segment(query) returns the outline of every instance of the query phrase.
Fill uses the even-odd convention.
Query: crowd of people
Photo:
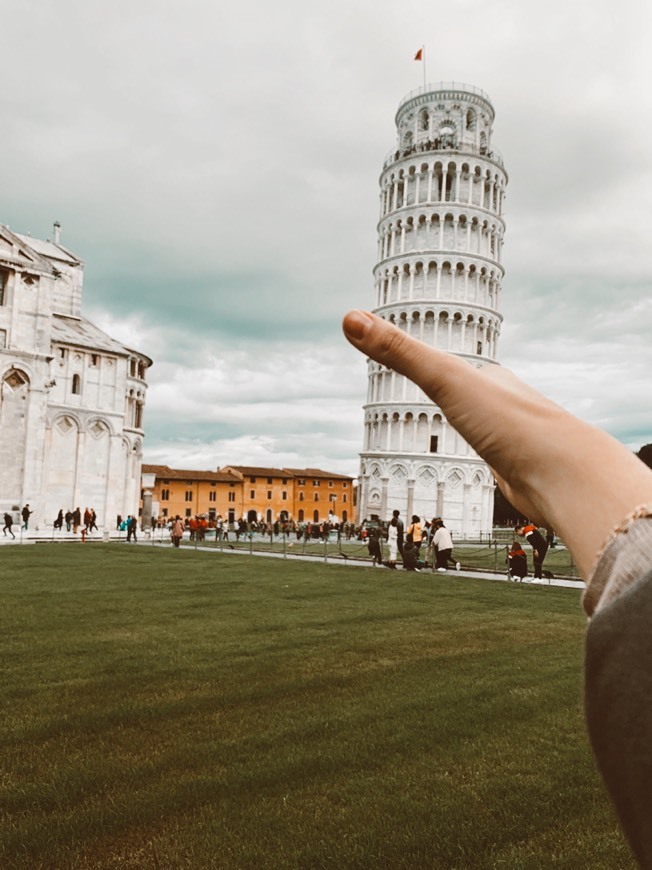
[[[389,549],[388,559],[383,559],[383,539],[385,535],[381,526],[376,524],[369,529],[367,546],[374,566],[378,565],[396,569],[399,556],[405,570],[418,572],[429,568],[440,573],[446,573],[450,565],[460,571],[460,563],[452,558],[453,546],[451,533],[446,527],[441,517],[436,517],[429,521],[422,522],[419,516],[413,515],[406,531],[400,516],[400,511],[395,509],[386,530],[386,536]]]
[[[291,520],[277,520],[273,522],[240,519],[234,522],[226,520],[220,515],[212,519],[203,514],[182,518],[178,516],[168,518],[152,519],[152,528],[165,529],[171,532],[175,525],[180,521],[183,533],[187,533],[191,541],[205,541],[211,532],[217,541],[235,541],[265,538],[277,539],[283,537],[306,541],[313,540],[328,540],[334,531],[338,540],[348,540],[362,535],[362,528],[353,523],[340,523],[333,518],[317,522],[302,522]]]

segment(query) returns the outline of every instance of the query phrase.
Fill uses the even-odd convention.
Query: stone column
[[[437,516],[443,518],[444,512],[444,502],[445,484],[442,480],[437,483],[436,515]]]
[[[414,489],[415,483],[414,479],[409,479],[407,483],[407,506],[406,525],[406,529],[409,524],[414,511]]]
[[[385,476],[381,478],[381,495],[380,518],[385,519],[387,515],[387,502],[388,496],[387,492],[388,482],[388,477]]]
[[[141,476],[141,484],[143,488],[141,526],[142,531],[151,529],[152,511],[152,494],[151,489],[155,486],[156,475],[153,473],[143,473]]]
[[[468,531],[471,529],[471,523],[470,518],[472,515],[472,510],[471,499],[470,497],[472,488],[470,484],[464,484],[463,491],[462,516],[462,529]]]

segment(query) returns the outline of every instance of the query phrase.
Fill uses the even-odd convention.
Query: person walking
[[[534,575],[535,579],[543,579],[542,566],[549,546],[537,526],[530,523],[525,525],[517,525],[514,532],[521,537],[525,538],[531,546],[533,551]]]
[[[63,509],[60,509],[58,513],[57,517],[53,524],[54,529],[61,531],[63,527],[64,519]]]
[[[179,515],[176,515],[172,525],[171,532],[171,542],[174,547],[178,548],[184,532],[184,525]]]
[[[93,507],[90,510],[90,522],[88,528],[89,532],[95,531],[99,531],[98,527],[96,523],[97,515]]]
[[[4,522],[3,533],[5,537],[8,531],[14,540],[16,537],[12,530],[13,520],[13,516],[8,512],[4,512]]]
[[[73,533],[76,534],[81,524],[82,517],[80,508],[78,506],[73,512],[72,517]]]
[[[24,530],[28,530],[28,524],[30,515],[34,512],[30,510],[29,504],[26,504],[23,508],[21,514],[23,523],[22,527]]]

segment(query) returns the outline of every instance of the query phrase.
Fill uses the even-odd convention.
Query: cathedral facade
[[[500,297],[504,271],[501,263],[504,229],[503,210],[507,177],[501,157],[492,145],[493,106],[486,94],[474,87],[452,82],[422,87],[403,98],[396,115],[397,143],[385,160],[380,177],[380,217],[378,225],[378,259],[375,269],[375,313],[426,344],[457,354],[473,366],[495,365],[501,324]],[[440,409],[412,382],[370,359],[363,445],[359,482],[359,517],[389,519],[396,508],[407,521],[415,514],[426,520],[439,515],[460,539],[491,534],[494,482],[489,468],[447,422]]]
[[[146,373],[152,361],[145,355],[122,345],[81,316],[84,263],[60,243],[60,226],[55,223],[53,241],[35,239],[0,225],[0,511],[15,514],[27,504],[32,512],[29,528],[50,528],[59,511],[94,508],[100,524],[114,528],[117,515],[137,514],[140,496]]]

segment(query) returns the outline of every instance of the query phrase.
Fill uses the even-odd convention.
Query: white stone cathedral
[[[475,87],[453,83],[441,83],[417,89],[403,99],[396,114],[397,144],[385,161],[380,178],[380,207],[378,261],[375,268],[376,314],[429,345],[452,352],[476,366],[495,364],[502,317],[499,310],[503,271],[501,260],[504,230],[503,209],[507,179],[501,157],[492,146],[493,107],[487,95]],[[406,524],[414,513],[424,520],[439,516],[460,539],[491,534],[494,484],[489,468],[447,422],[440,409],[408,379],[369,360],[364,443],[358,492],[359,518],[389,519],[396,508]]]
[[[146,375],[151,359],[122,345],[81,316],[84,263],[61,244],[59,224],[55,224],[53,241],[35,239],[0,226],[0,518],[5,511],[16,515],[28,503],[31,509],[29,529],[51,528],[59,510],[94,508],[100,524],[114,529],[117,515],[137,514],[139,505]]]

